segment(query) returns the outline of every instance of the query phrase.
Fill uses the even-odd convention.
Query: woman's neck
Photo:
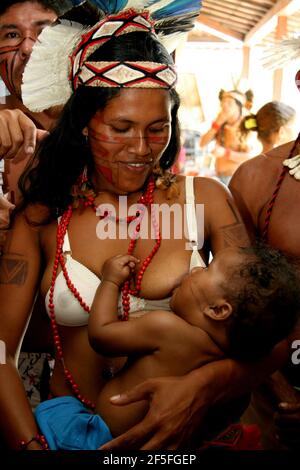
[[[111,183],[106,180],[102,175],[97,173],[92,175],[90,179],[92,184],[93,189],[97,198],[100,198],[104,195],[114,201],[118,202],[120,196],[126,196],[128,199],[128,203],[132,203],[132,204],[136,203],[138,199],[147,188],[147,182],[143,187],[136,191],[132,192],[128,192],[122,191],[117,188]]]

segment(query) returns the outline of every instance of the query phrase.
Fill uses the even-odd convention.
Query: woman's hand
[[[101,450],[131,449],[154,450],[158,449],[173,450],[186,446],[192,436],[201,424],[207,410],[204,398],[206,395],[203,388],[203,395],[201,395],[199,375],[196,383],[191,380],[191,374],[183,377],[174,377],[150,379],[138,385],[126,393],[111,398],[111,402],[115,405],[121,406],[141,400],[149,400],[149,411],[142,421],[127,432],[101,447]]]
[[[300,442],[300,393],[290,384],[286,378],[280,371],[277,371],[268,378],[267,384],[273,396],[278,404],[278,410],[274,416],[277,438],[281,444],[291,449],[296,447],[299,448]]]
[[[297,401],[289,402],[281,402],[278,407],[278,411],[275,415],[274,419],[277,433],[277,437],[281,444],[285,446],[289,449],[299,449],[300,443],[300,393],[298,393]]]
[[[17,109],[12,110],[4,109],[0,111],[0,159],[13,159],[22,148],[23,150],[18,157],[14,159],[15,162],[20,161],[27,156],[29,156],[34,153],[37,142],[43,139],[49,132],[42,130],[38,130],[32,120],[21,111]]]

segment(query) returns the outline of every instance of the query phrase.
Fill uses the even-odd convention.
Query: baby
[[[241,360],[256,360],[268,354],[276,344],[290,333],[299,317],[300,305],[299,282],[294,268],[281,253],[266,246],[258,246],[251,248],[227,248],[218,253],[207,268],[194,268],[174,291],[170,301],[171,311],[159,310],[148,312],[139,318],[121,322],[117,315],[118,299],[121,286],[132,275],[139,260],[129,255],[118,255],[108,260],[103,267],[101,283],[96,293],[91,310],[88,329],[90,342],[95,350],[108,356],[129,356],[125,365],[105,386],[97,399],[96,410],[100,416],[91,414],[75,397],[61,397],[42,403],[37,412],[37,421],[51,448],[86,449],[95,449],[111,438],[124,432],[138,422],[147,413],[148,403],[143,401],[120,407],[114,406],[110,401],[110,397],[121,393],[150,377],[183,375],[209,362],[228,356]],[[64,442],[68,441],[68,446],[62,447],[59,437],[49,436],[49,419],[57,420],[61,409],[65,415]]]

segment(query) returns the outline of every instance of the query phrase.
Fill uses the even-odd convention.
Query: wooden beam
[[[237,11],[237,3],[233,1],[227,0],[225,5],[224,0],[206,0],[203,5],[203,10],[202,8],[201,13],[206,11],[206,12],[210,11],[211,6],[225,8],[229,11]],[[260,17],[264,15],[266,11],[265,7],[255,5],[254,2],[251,2],[251,6],[247,3],[240,1],[238,5],[238,11],[243,14],[250,15],[259,15]]]
[[[251,45],[257,44],[259,41],[276,28],[277,20],[278,15],[290,15],[294,12],[299,9],[299,0],[279,0],[249,32],[246,35],[244,40],[246,44]]]
[[[215,21],[211,20],[200,15],[195,23],[197,28],[207,32],[229,42],[235,42],[241,43],[243,40],[243,34],[233,31],[230,29],[223,26],[219,23]]]
[[[238,22],[245,23],[248,25],[252,23],[254,25],[259,21],[262,15],[255,15],[254,11],[252,14],[247,13],[243,13],[239,7],[234,10],[230,9],[226,6],[213,5],[207,4],[208,9],[200,14],[202,15],[206,15],[214,18],[214,21],[218,17],[229,18],[233,20]]]

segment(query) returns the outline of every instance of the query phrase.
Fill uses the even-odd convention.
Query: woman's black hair
[[[42,142],[35,156],[20,179],[19,185],[23,198],[21,208],[33,203],[39,203],[45,205],[49,208],[49,218],[46,222],[52,220],[62,213],[72,201],[71,190],[86,166],[91,171],[93,164],[92,155],[81,132],[97,111],[105,108],[108,102],[120,93],[120,88],[89,87],[79,86],[65,106],[61,117],[58,123],[47,138]],[[149,61],[167,64],[173,64],[172,59],[164,47],[152,33],[134,32],[113,38],[104,45],[98,48],[88,59],[92,61],[103,60],[130,61]],[[177,113],[179,106],[179,97],[173,88],[169,93],[172,101],[172,111],[171,138],[168,146],[162,156],[160,162],[160,166],[164,171],[173,165],[180,149],[180,139]]]
[[[16,4],[19,4],[24,3],[29,1],[33,3],[37,3],[44,7],[46,9],[48,8],[52,10],[57,14],[59,13],[59,7],[55,4],[58,2],[53,2],[45,0],[15,0],[17,1],[11,0],[1,0],[0,5],[0,15],[4,14],[8,9]]]

